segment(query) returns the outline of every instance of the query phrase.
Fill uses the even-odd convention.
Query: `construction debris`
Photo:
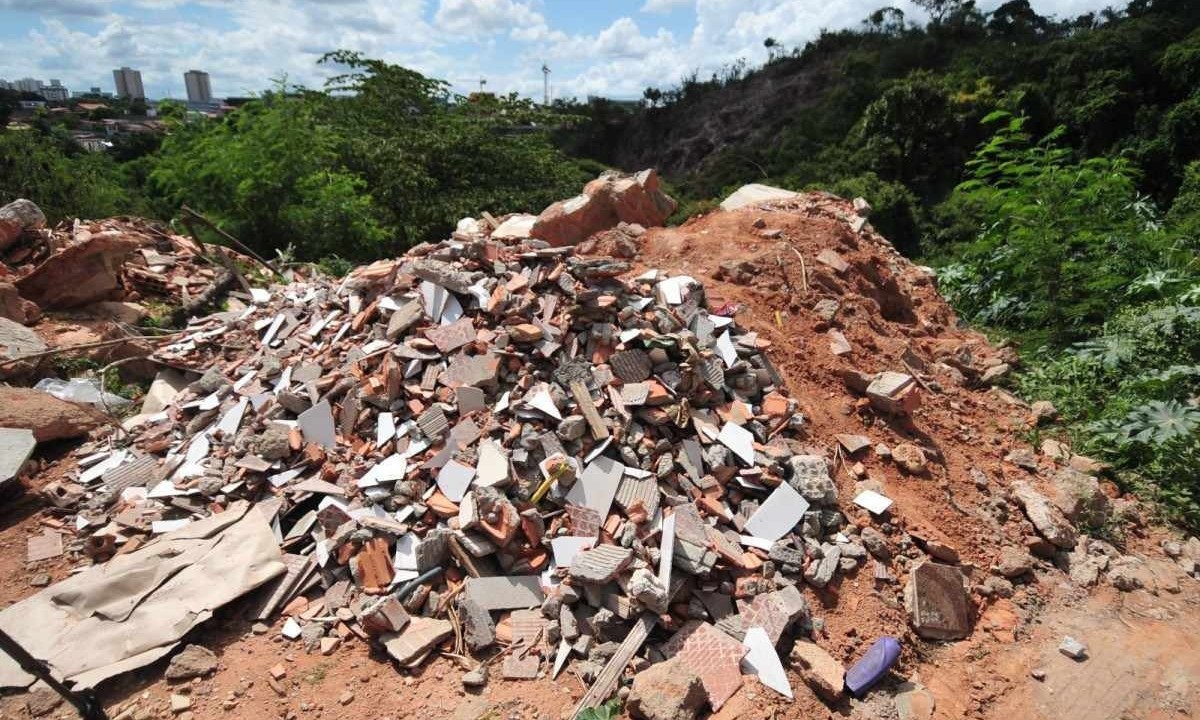
[[[611,230],[636,240],[633,224],[658,224],[674,207],[649,173],[596,180],[583,194],[534,216],[462,221],[451,238],[353,271],[345,280],[295,274],[249,290],[244,303],[188,322],[152,354],[165,369],[121,432],[98,431],[73,454],[78,468],[43,490],[64,527],[30,543],[31,558],[55,550],[99,564],[0,612],[0,624],[68,679],[85,686],[161,658],[219,606],[249,593],[250,614],[299,650],[329,654],[349,642],[373,642],[404,673],[442,652],[460,659],[468,687],[573,671],[589,686],[576,712],[602,703],[633,678],[628,707],[636,718],[689,718],[727,704],[749,674],[783,697],[792,698],[786,663],[827,702],[868,693],[898,660],[900,641],[883,636],[846,672],[853,653],[832,654],[804,595],[835,600],[843,579],[872,564],[858,580],[899,598],[898,577],[907,578],[909,620],[917,638],[952,641],[971,635],[976,613],[956,549],[905,528],[906,493],[890,498],[868,462],[924,476],[943,469],[936,450],[881,432],[918,417],[930,385],[918,358],[875,373],[846,365],[871,346],[844,326],[828,335],[862,430],[817,436],[768,355],[771,343],[739,322],[736,305],[714,297],[693,277],[579,252],[571,245]],[[92,286],[56,297],[41,279],[69,249],[46,257],[24,286],[49,307],[153,285],[148,278],[194,272],[205,252],[193,243],[123,219],[75,229],[71,247],[111,247]],[[1049,545],[1073,547],[1075,531],[1056,505],[1026,484],[1012,493]],[[861,263],[842,248],[813,256],[812,282],[849,282]],[[31,430],[37,440],[100,428],[105,417],[55,415]],[[752,187],[732,206],[764,197],[799,203],[797,194]],[[0,665],[0,684],[19,685],[29,681],[15,666]],[[161,291],[191,297],[202,288],[167,280]],[[105,580],[122,567],[145,580],[125,586]],[[845,307],[826,297],[825,324]],[[125,237],[139,227],[153,242]]]

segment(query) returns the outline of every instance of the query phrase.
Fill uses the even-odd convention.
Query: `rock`
[[[765,202],[793,199],[799,197],[799,193],[758,183],[753,183],[742,186],[722,201],[720,205],[722,210],[730,211],[751,205],[756,205]]]
[[[110,320],[130,325],[135,325],[150,314],[143,305],[134,302],[120,301],[102,301],[96,303],[87,309],[91,315],[100,319]]]
[[[894,462],[908,473],[913,474],[922,474],[926,471],[927,463],[924,452],[918,447],[910,443],[901,443],[892,449],[892,458]]]
[[[471,597],[464,595],[460,595],[457,602],[460,621],[462,625],[463,639],[470,650],[477,652],[493,644],[496,639],[496,628],[489,612]]]
[[[1047,498],[1036,491],[1026,482],[1019,481],[1012,484],[1011,491],[1014,498],[1022,506],[1026,515],[1041,535],[1059,547],[1067,549],[1074,547],[1076,540],[1076,534],[1074,529],[1058,509]]]
[[[916,381],[911,375],[890,371],[885,371],[880,373],[871,380],[865,389],[866,397],[876,409],[889,414],[902,414],[914,412],[921,405],[921,396]]]
[[[1057,472],[1052,481],[1054,489],[1052,500],[1068,519],[1073,522],[1098,527],[1108,520],[1111,510],[1111,504],[1109,498],[1102,490],[1098,479],[1068,467]]]
[[[0,250],[4,250],[10,247],[25,231],[43,228],[46,224],[46,217],[35,203],[27,199],[20,198],[0,207]]]
[[[530,214],[518,213],[508,217],[495,228],[490,235],[491,239],[512,241],[525,239],[529,237],[538,216]]]
[[[936,539],[926,540],[926,551],[934,558],[945,563],[955,565],[960,562],[960,555],[956,548]]]
[[[42,684],[38,684],[25,698],[25,705],[27,710],[32,717],[40,717],[48,714],[57,708],[62,703],[63,699],[58,693]]]
[[[0,317],[0,361],[16,360],[45,351],[47,347],[40,337],[32,330],[19,323],[4,317]],[[0,377],[8,377],[25,373],[31,370],[32,366],[25,362],[17,362],[0,367]]]
[[[871,555],[880,560],[886,561],[891,558],[891,552],[887,544],[886,537],[875,528],[869,526],[862,529],[860,538],[863,544]]]
[[[1004,457],[1005,461],[1034,473],[1038,471],[1037,457],[1031,448],[1019,448],[1011,451]]]
[[[0,428],[0,488],[4,488],[17,479],[28,460],[31,456],[37,444],[32,432],[28,429]]]
[[[1032,568],[1032,557],[1023,549],[1011,546],[1007,546],[1001,549],[1000,557],[992,570],[1007,578],[1014,578],[1028,573]]]
[[[206,648],[198,645],[190,644],[184,647],[182,651],[171,658],[164,675],[167,680],[185,680],[202,677],[216,670],[218,662],[216,655]]]
[[[1032,403],[1030,407],[1031,414],[1034,424],[1040,424],[1047,421],[1052,420],[1057,416],[1057,411],[1054,405],[1050,401],[1040,400]]]
[[[188,383],[186,376],[182,372],[171,369],[165,369],[158,372],[146,393],[140,410],[144,414],[152,414],[160,412],[172,404],[177,395],[187,387]]]
[[[668,595],[666,589],[655,574],[644,568],[637,568],[631,576],[628,587],[629,594],[654,612],[659,614],[667,612]]]
[[[841,550],[839,546],[828,544],[822,546],[823,556],[818,560],[811,561],[804,573],[804,577],[807,582],[817,588],[824,588],[833,578],[838,570],[841,558]]]
[[[41,317],[41,311],[37,305],[21,297],[15,285],[9,282],[0,282],[0,318],[4,318],[23,325],[35,322]]]
[[[1070,636],[1065,636],[1060,644],[1058,649],[1060,653],[1070,658],[1079,661],[1087,659],[1087,649],[1086,645]]]
[[[924,638],[939,640],[952,640],[964,638],[971,632],[971,610],[961,570],[957,567],[926,561],[911,569],[909,585],[905,588],[911,623],[917,634]]]
[[[843,665],[825,650],[814,643],[804,640],[798,640],[793,647],[791,653],[791,661],[804,681],[820,696],[829,702],[836,702],[842,694],[845,681],[845,670]]]
[[[934,696],[931,692],[922,686],[906,681],[899,686],[893,700],[898,720],[931,720],[936,705]]]
[[[1128,592],[1145,587],[1145,581],[1142,576],[1144,563],[1140,560],[1131,556],[1124,556],[1112,562],[1108,571],[1108,578],[1114,587],[1123,592]]]
[[[191,708],[191,701],[188,696],[172,693],[169,700],[170,711],[174,714],[178,714],[187,711]]]
[[[485,686],[488,680],[487,665],[481,664],[475,668],[462,676],[461,681],[465,687],[474,688]]]
[[[632,176],[608,172],[588,184],[581,195],[552,204],[542,212],[529,230],[531,237],[542,239],[554,246],[574,245],[588,238],[594,233],[614,227],[621,221],[640,224],[645,227],[660,226],[675,209],[676,202],[660,189],[657,174],[652,170],[644,170]]]
[[[832,506],[837,504],[837,487],[828,473],[828,466],[824,458],[816,455],[796,455],[789,458],[786,463],[789,469],[788,482],[804,499],[816,506]]]
[[[625,706],[632,717],[644,720],[693,720],[708,701],[700,677],[676,657],[666,661],[654,664],[635,675]]]
[[[577,440],[582,437],[587,428],[586,420],[582,415],[572,415],[566,417],[560,422],[556,432],[561,439],[568,440]]]
[[[1072,582],[1078,586],[1086,588],[1094,586],[1098,581],[1101,573],[1108,568],[1110,560],[1105,554],[1088,554],[1086,544],[1081,543],[1074,551],[1067,556],[1069,568],[1068,573]]]
[[[78,437],[109,421],[100,411],[88,406],[61,400],[43,392],[29,388],[0,386],[0,427],[27,429],[32,431],[37,442]]]
[[[995,384],[995,383],[1009,374],[1011,370],[1011,366],[1006,363],[1001,363],[990,367],[985,370],[980,377],[980,383],[987,385]]]
[[[29,274],[18,280],[16,284],[21,296],[37,304],[44,310],[74,308],[102,300],[118,298],[122,291],[120,276],[122,263],[128,255],[140,246],[141,242],[134,236],[102,233],[93,235],[89,240],[68,247],[53,254]]]

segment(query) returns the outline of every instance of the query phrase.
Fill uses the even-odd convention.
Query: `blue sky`
[[[141,70],[146,91],[152,98],[183,95],[183,72],[195,68],[211,73],[213,93],[219,97],[251,94],[271,86],[273,77],[319,87],[328,71],[315,65],[317,57],[329,50],[344,48],[402,64],[448,81],[461,93],[478,88],[478,78],[487,78],[487,89],[541,98],[543,61],[550,67],[554,96],[639,97],[646,86],[668,87],[695,69],[704,75],[741,57],[756,65],[766,58],[762,41],[770,35],[788,47],[801,45],[825,28],[853,27],[886,0],[125,0],[0,0],[0,79],[57,78],[74,90],[97,86],[113,90],[112,68],[127,65]],[[1067,16],[1115,4],[1101,0],[1032,0],[1040,13]],[[908,0],[892,2],[915,20],[923,16]],[[980,0],[981,8],[993,8],[999,0]]]

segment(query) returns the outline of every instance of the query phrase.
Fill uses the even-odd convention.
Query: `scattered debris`
[[[1065,636],[1059,646],[1059,652],[1068,657],[1077,661],[1081,661],[1087,658],[1088,653],[1086,645],[1071,636]]]

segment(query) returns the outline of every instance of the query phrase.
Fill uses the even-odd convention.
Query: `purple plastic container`
[[[845,678],[846,687],[853,696],[861,698],[877,683],[883,678],[899,658],[901,648],[898,640],[888,635],[878,639],[867,651],[847,672]]]

